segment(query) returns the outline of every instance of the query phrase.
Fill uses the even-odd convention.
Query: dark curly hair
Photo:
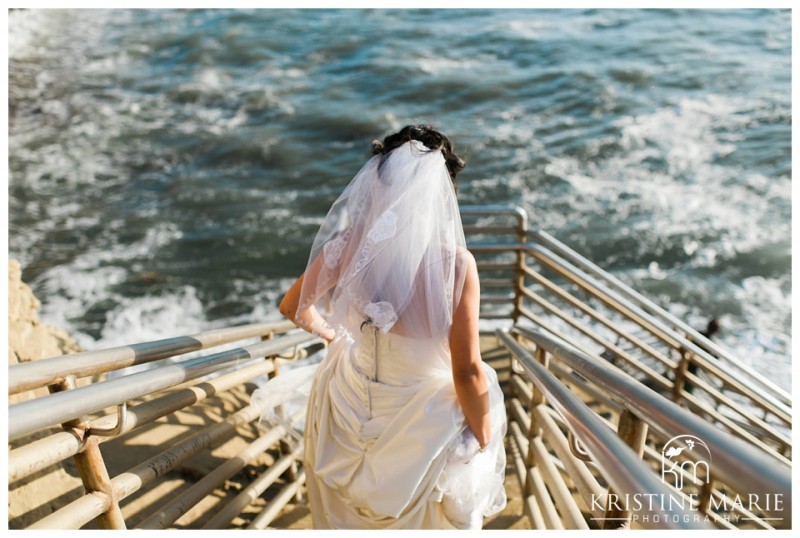
[[[411,140],[416,140],[422,143],[431,151],[440,150],[444,156],[446,165],[452,181],[455,185],[457,175],[466,165],[465,161],[454,153],[454,144],[445,136],[429,125],[407,125],[396,133],[386,136],[383,141],[375,140],[372,144],[372,151],[373,155],[385,154]]]

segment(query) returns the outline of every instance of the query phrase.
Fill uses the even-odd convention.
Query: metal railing
[[[292,323],[280,322],[229,328],[100,351],[86,352],[9,367],[10,392],[19,393],[47,385],[53,394],[9,406],[9,438],[13,446],[9,453],[9,484],[34,476],[73,458],[83,484],[84,493],[26,528],[35,529],[59,529],[82,528],[94,520],[100,528],[120,529],[129,526],[125,500],[159,483],[193,459],[234,438],[252,438],[246,446],[184,491],[145,508],[152,514],[135,513],[138,528],[167,528],[186,515],[201,502],[218,494],[229,480],[247,467],[257,470],[264,467],[264,453],[273,452],[275,461],[225,507],[197,520],[208,528],[223,528],[249,504],[242,505],[242,495],[255,495],[280,482],[285,484],[276,498],[252,522],[256,529],[267,526],[287,502],[299,495],[305,478],[297,463],[302,455],[302,446],[292,446],[286,426],[256,427],[262,410],[243,402],[238,408],[223,414],[221,401],[212,406],[220,420],[192,427],[176,414],[203,416],[200,407],[239,389],[231,398],[240,402],[242,386],[258,378],[279,374],[279,356],[299,357],[323,346],[320,339],[295,329]],[[173,423],[181,425],[149,459],[112,477],[98,445],[111,442],[115,450],[126,450],[127,441],[148,428]],[[149,369],[96,382],[78,387],[78,377],[117,372],[120,368],[152,362]],[[179,360],[178,355],[242,342],[240,346],[203,356]],[[61,423],[60,431],[50,427]],[[288,420],[302,418],[299,413]]]
[[[564,252],[572,258],[580,259],[582,265],[590,267],[592,273],[586,273],[556,255],[554,251],[542,249],[542,260],[547,259],[551,265],[558,265],[564,273],[569,273],[577,284],[587,290],[593,290],[597,297],[608,305],[619,305],[620,313],[648,331],[665,346],[681,355],[684,363],[691,362],[709,375],[718,377],[720,385],[742,397],[750,399],[767,413],[771,413],[783,426],[790,426],[791,416],[791,398],[789,394],[716,344],[680,320],[586,260],[548,234],[540,231],[529,235],[529,237],[543,240],[546,247],[555,247],[557,252]],[[683,373],[675,378],[678,383],[686,383],[685,363],[676,373]],[[709,392],[720,402],[724,401],[720,396]],[[733,367],[735,373],[726,372]],[[707,350],[716,350],[714,355]]]
[[[651,426],[637,417],[630,402],[619,402],[620,379],[604,384],[590,383],[582,370],[564,361],[551,361],[544,347],[537,348],[537,358],[550,365],[551,374],[578,393],[598,417],[636,449],[639,459],[655,468],[661,459],[653,445],[671,431],[698,429],[711,438],[726,440],[714,443],[711,449],[722,454],[716,463],[712,483],[696,495],[702,503],[678,494],[694,511],[729,505],[738,520],[733,525],[725,514],[714,513],[709,522],[724,528],[745,527],[765,528],[790,526],[791,510],[773,514],[774,506],[757,514],[731,501],[732,491],[768,499],[770,494],[791,500],[788,477],[791,454],[791,401],[787,393],[741,363],[730,369],[727,365],[736,360],[721,348],[544,232],[526,230],[526,221],[515,217],[513,211],[496,211],[493,215],[516,219],[508,226],[480,224],[469,228],[482,235],[468,244],[482,270],[491,274],[491,278],[481,277],[483,318],[510,318],[515,322],[515,336],[538,326],[575,347],[575,351],[599,364],[614,364],[629,374],[627,380],[672,411],[685,407],[673,421]],[[619,510],[600,510],[598,500],[614,474],[628,475],[629,461],[607,466],[598,476],[596,456],[578,450],[576,426],[536,396],[530,358],[522,359],[519,346],[515,355],[517,375],[511,377],[509,449],[527,499],[526,510],[534,528],[578,528],[598,522],[598,526],[613,526],[631,515]],[[761,462],[746,472],[735,473],[751,461]],[[564,491],[579,491],[572,504]],[[473,216],[471,208],[463,208],[462,215]],[[731,441],[731,434],[747,442]],[[774,472],[762,473],[766,464]],[[643,526],[653,523],[652,513]],[[497,305],[509,305],[500,312]]]
[[[577,502],[572,496],[566,483],[560,479],[550,456],[542,441],[542,430],[551,423],[544,416],[545,399],[556,410],[579,440],[604,479],[613,487],[614,493],[598,496],[599,487],[595,485],[579,491],[589,510],[612,505],[612,494],[615,505],[619,496],[651,498],[656,497],[669,498],[671,494],[667,487],[637,455],[638,446],[628,446],[622,438],[615,435],[598,416],[551,373],[546,369],[547,357],[540,353],[538,361],[502,329],[498,329],[498,337],[506,345],[529,379],[533,381],[538,391],[532,395],[526,407],[530,408],[530,419],[526,421],[520,416],[515,416],[510,429],[510,440],[515,446],[515,460],[520,460],[519,454],[528,454],[528,462],[515,461],[516,467],[526,471],[519,477],[523,485],[528,514],[551,513],[546,519],[549,527],[559,527],[553,508],[561,512],[566,528],[588,528]],[[685,506],[668,507],[664,502],[643,506],[642,513],[649,528],[695,529],[711,528],[701,520],[696,520]],[[557,507],[550,508],[545,500],[549,496],[543,485],[536,486],[538,471],[548,477],[547,484],[559,502]],[[591,520],[613,521],[617,527],[624,523],[625,517],[603,518],[592,517]],[[511,409],[518,409],[518,400],[513,400]],[[550,435],[558,435],[554,428],[550,427]],[[570,461],[573,466],[578,462]]]
[[[693,519],[702,521],[707,514],[711,522],[722,527],[731,527],[732,514],[736,526],[760,528],[791,528],[791,468],[781,460],[722,430],[656,393],[633,378],[604,361],[593,358],[542,332],[531,328],[515,327],[511,333],[502,332],[499,336],[525,368],[529,378],[536,385],[558,383],[562,389],[562,394],[550,392],[549,403],[559,412],[570,431],[579,439],[616,494],[631,492],[613,484],[618,475],[626,475],[645,467],[654,480],[660,470],[664,479],[664,458],[655,448],[677,437],[691,435],[702,440],[711,457],[706,459],[701,450],[684,452],[692,457],[690,468],[696,469],[698,460],[709,467],[706,475],[699,477],[702,484],[691,488],[688,504],[695,510]],[[565,393],[577,400],[570,390],[586,396],[588,402],[598,403],[594,395],[601,394],[605,400],[603,407],[609,417],[603,426],[607,435],[614,432],[613,415],[619,420],[617,429],[621,438],[630,438],[630,432],[639,432],[635,436],[639,456],[616,461],[616,467],[601,463],[594,454],[599,436],[596,425],[590,430],[587,419],[577,423],[561,409]],[[686,498],[688,487],[673,489],[669,494],[673,498]],[[532,353],[542,363],[534,373],[531,367]],[[583,412],[592,413],[596,423],[602,419],[587,408]],[[640,520],[648,515],[639,510],[636,515]],[[534,413],[542,414],[532,403]],[[600,520],[607,522],[615,519],[606,517]],[[645,523],[654,521],[652,514]],[[525,342],[532,343],[531,352]]]
[[[573,343],[586,353],[620,364],[639,379],[738,436],[787,462],[791,459],[791,408],[784,403],[787,395],[776,386],[774,392],[764,392],[751,388],[747,367],[741,364],[737,371],[731,371],[696,343],[665,324],[546,248],[532,243],[482,242],[469,244],[470,250],[478,254],[517,256],[522,252],[528,262],[536,261],[538,268],[527,262],[521,267],[522,278],[492,279],[492,288],[508,287],[509,291],[506,295],[481,297],[489,304],[514,302],[513,309],[495,317],[507,316],[521,322],[527,321]],[[495,261],[478,261],[478,267],[509,269],[509,264]],[[712,344],[709,340],[699,336],[703,345]]]
[[[196,334],[122,346],[103,350],[84,352],[19,364],[9,369],[8,394],[16,394],[21,392],[62,382],[69,376],[80,378],[159,360],[232,342],[277,333],[285,332],[295,327],[291,322],[285,321],[280,323],[263,323],[206,331]]]
[[[684,321],[665,310],[592,262],[546,232],[537,230],[527,235],[596,279],[603,282],[606,287],[614,291],[640,309],[662,323],[662,329],[676,331],[689,341],[681,343],[701,360],[724,364],[725,368],[732,368],[746,377],[761,397],[771,401],[778,407],[791,414],[791,395],[751,367],[747,366],[727,350],[698,332]]]

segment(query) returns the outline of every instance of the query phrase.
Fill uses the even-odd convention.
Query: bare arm
[[[479,320],[480,288],[476,263],[471,253],[465,252],[465,279],[461,299],[454,312],[449,342],[454,383],[458,400],[468,424],[476,436],[482,448],[488,444],[490,436],[488,382],[483,368],[480,354],[478,320]]]
[[[322,318],[316,310],[313,305],[305,309],[298,311],[299,303],[302,287],[307,273],[302,273],[292,285],[283,298],[279,306],[280,313],[300,327],[311,332],[318,334],[329,342],[333,340],[335,332]],[[315,277],[319,272],[322,256],[319,256],[309,267],[307,271]],[[327,289],[333,286],[334,281]]]

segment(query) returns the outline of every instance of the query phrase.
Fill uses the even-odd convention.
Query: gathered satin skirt
[[[408,338],[368,327],[357,344],[352,338],[337,337],[316,370],[309,394],[304,437],[304,459],[309,501],[314,527],[318,529],[367,529],[390,528],[423,529],[481,528],[483,518],[502,510],[507,502],[503,485],[506,461],[503,443],[506,427],[503,398],[494,369],[483,363],[489,384],[491,439],[485,450],[480,451],[477,440],[468,426],[457,400],[451,372],[449,351],[443,343]]]

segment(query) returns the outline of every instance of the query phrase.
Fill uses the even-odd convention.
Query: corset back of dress
[[[371,325],[365,325],[351,357],[357,370],[373,381],[393,386],[410,386],[430,378],[433,375],[450,375],[450,353],[445,340],[431,338],[425,339],[408,337],[390,332],[386,333]]]
[[[414,338],[390,332],[384,333],[377,327],[370,325],[364,325],[352,356],[356,369],[373,381],[394,386],[411,386],[434,375],[450,374],[450,355],[446,342],[438,339],[426,339]]]

